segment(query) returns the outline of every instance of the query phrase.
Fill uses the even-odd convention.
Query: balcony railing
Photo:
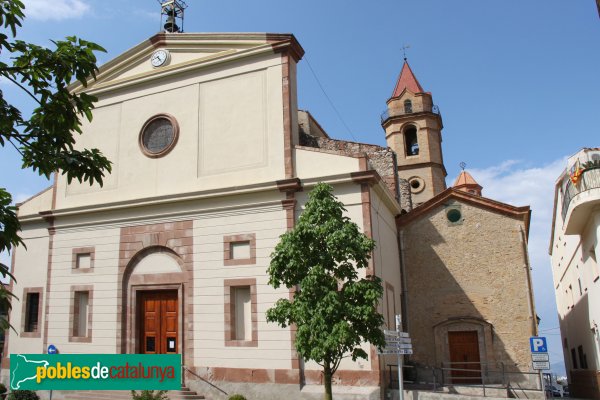
[[[401,116],[423,112],[430,112],[441,116],[438,105],[431,105],[425,104],[421,105],[419,104],[415,104],[410,107],[406,107],[394,109],[384,111],[381,115],[381,123],[392,117]]]
[[[563,222],[565,219],[571,202],[574,197],[580,193],[595,188],[600,188],[600,168],[591,168],[583,171],[576,186],[568,177],[563,191],[562,214]]]

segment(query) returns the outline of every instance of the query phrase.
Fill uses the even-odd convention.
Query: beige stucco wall
[[[58,178],[57,203],[58,209],[213,189],[284,179],[282,80],[281,56],[277,54],[259,56],[251,61],[183,74],[176,79],[170,78],[100,95],[93,121],[83,125],[84,134],[78,139],[78,147],[98,147],[114,163],[112,174],[106,178],[103,186],[74,183],[67,185],[63,175]],[[173,150],[164,157],[152,159],[145,156],[139,148],[138,137],[144,122],[157,113],[173,114],[180,126],[179,139]],[[290,115],[297,115],[293,109]]]
[[[116,349],[117,299],[117,289],[119,242],[119,228],[96,226],[86,226],[81,228],[63,229],[58,229],[54,237],[52,256],[51,283],[49,297],[48,343],[53,344],[63,353],[114,353]],[[93,286],[92,303],[92,341],[88,343],[69,342],[69,338],[72,328],[69,321],[69,316],[71,305],[71,286],[88,285]],[[73,270],[73,248],[94,247],[94,261],[93,270],[88,273],[81,273]]]
[[[291,369],[291,345],[289,329],[281,329],[275,324],[267,323],[265,317],[266,310],[279,298],[288,296],[288,290],[284,288],[275,289],[268,285],[268,278],[266,271],[270,261],[269,257],[281,234],[286,231],[285,212],[279,204],[271,207],[245,207],[228,212],[203,216],[194,220],[194,306],[195,310],[194,331],[194,360],[195,366],[262,369]],[[224,342],[224,279],[256,278],[258,337],[257,347],[227,347]],[[231,266],[223,266],[223,236],[242,234],[256,234],[256,263]]]
[[[397,230],[393,210],[390,210],[382,199],[375,190],[371,190],[371,200],[372,234],[373,238],[376,242],[376,247],[372,258],[375,266],[376,274],[382,279],[384,286],[384,297],[382,300],[380,312],[386,317],[386,329],[395,329],[395,320],[390,317],[401,313],[400,298],[402,291],[400,284],[401,271],[400,268],[400,258],[397,237]],[[385,284],[392,285],[394,302],[387,302]]]
[[[442,361],[447,361],[447,338],[442,335],[435,336],[435,327],[453,318],[459,318],[481,321],[480,343],[487,323],[491,325],[486,342],[480,344],[480,356],[483,362],[495,363],[502,362],[508,369],[513,365],[524,372],[530,369],[530,358],[528,338],[534,334],[532,309],[529,303],[529,290],[527,282],[527,266],[522,233],[525,229],[523,221],[502,214],[465,203],[452,200],[449,205],[460,207],[463,219],[461,224],[452,224],[446,219],[445,206],[440,206],[424,214],[414,221],[401,228],[408,288],[407,303],[410,324],[409,329],[415,350],[414,361],[438,367]],[[457,321],[458,330],[474,330],[475,325],[463,322]]]
[[[38,324],[38,329],[42,332],[45,321],[44,313],[46,289],[46,268],[48,259],[49,237],[46,225],[43,221],[23,223],[21,236],[27,248],[20,246],[14,250],[14,268],[12,272],[16,279],[13,283],[12,291],[20,300],[12,299],[12,309],[10,313],[10,322],[18,333],[11,330],[7,332],[9,339],[9,353],[35,353],[43,351],[42,334],[39,338],[29,337],[20,337],[24,324],[22,311],[24,302],[23,293],[24,288],[43,288],[39,305],[42,311]]]
[[[28,199],[24,202],[18,206],[18,215],[20,219],[25,217],[32,216],[38,217],[38,212],[51,210],[52,206],[53,189],[54,188],[50,187],[45,190]]]
[[[320,177],[351,173],[359,170],[359,159],[352,157],[345,156],[316,151],[301,149],[295,149],[295,163],[297,175],[303,179],[318,178]]]
[[[396,210],[391,210],[376,190],[371,189],[372,236],[376,243],[376,247],[373,253],[373,260],[376,274],[381,278],[384,289],[383,297],[378,309],[384,316],[386,325],[385,329],[395,330],[395,314],[402,314],[401,307],[401,297],[402,293],[401,280],[400,257],[398,245],[398,236],[395,218],[395,214]],[[383,363],[383,368],[388,371],[387,365],[397,365],[397,356],[393,355],[379,356]]]

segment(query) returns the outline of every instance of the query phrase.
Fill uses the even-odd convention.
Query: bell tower
[[[446,189],[445,178],[447,174],[443,163],[441,131],[443,127],[442,119],[438,107],[433,104],[431,93],[425,92],[414,75],[405,57],[404,64],[391,97],[387,102],[387,110],[382,114],[381,119],[382,126],[385,132],[387,144],[397,155],[398,171],[399,177],[408,180],[410,184],[413,204],[418,205],[430,199],[439,193]]]

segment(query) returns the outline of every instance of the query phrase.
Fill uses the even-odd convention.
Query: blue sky
[[[187,32],[293,32],[307,52],[298,69],[299,106],[310,111],[333,138],[385,144],[379,119],[402,65],[402,46],[407,44],[409,62],[422,86],[433,94],[434,102],[439,105],[444,120],[443,149],[450,185],[457,174],[461,160],[484,187],[484,195],[516,205],[532,205],[533,213],[530,247],[536,299],[543,334],[549,337],[552,363],[562,360],[549,260],[547,253],[552,207],[552,185],[566,164],[565,157],[584,147],[598,147],[598,121],[600,114],[600,21],[594,0],[563,1],[553,0],[486,2],[478,0],[442,0],[355,2],[339,0],[289,2],[270,0],[240,1],[212,1],[188,0],[185,27]],[[155,0],[26,0],[28,17],[19,38],[49,46],[49,40],[76,35],[103,45],[109,52],[99,57],[103,63],[156,33],[159,28],[159,6]],[[19,202],[49,184],[29,171],[21,171],[19,159],[12,149],[0,149],[0,186],[7,187]],[[0,81],[0,89],[19,106],[26,108],[32,105],[5,81]],[[342,122],[321,90],[307,63],[311,65],[328,96],[341,116]]]

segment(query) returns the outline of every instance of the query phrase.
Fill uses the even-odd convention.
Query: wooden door
[[[477,331],[456,331],[448,333],[449,350],[450,356],[451,368],[456,369],[451,371],[452,383],[477,384],[481,383],[481,369],[479,349],[478,336]]]
[[[140,300],[141,327],[140,334],[140,353],[145,354],[172,354],[178,352],[178,300],[177,291],[150,291],[141,293]]]

